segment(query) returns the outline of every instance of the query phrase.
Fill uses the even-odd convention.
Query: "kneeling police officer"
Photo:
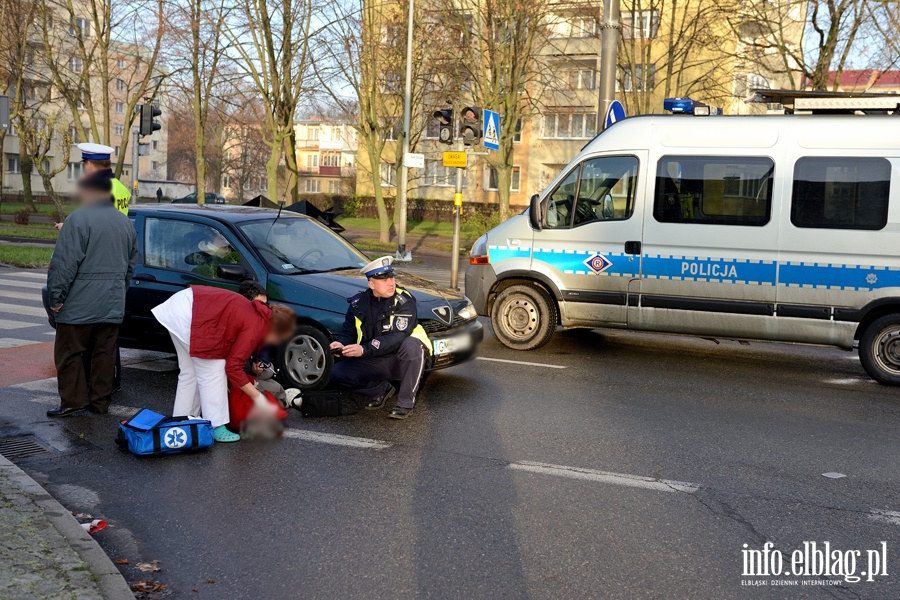
[[[396,286],[391,256],[375,259],[360,270],[368,279],[368,289],[349,299],[350,304],[342,330],[329,348],[344,359],[335,363],[330,379],[336,386],[370,398],[365,408],[372,410],[380,409],[396,391],[389,382],[400,380],[398,403],[389,413],[390,418],[405,419],[410,415],[415,405],[415,397],[426,362],[431,353],[431,345],[423,328],[417,322],[416,301],[408,291]]]

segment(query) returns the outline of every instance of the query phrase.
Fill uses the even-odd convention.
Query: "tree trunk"
[[[366,140],[365,144],[367,148],[367,159],[369,163],[369,168],[372,175],[374,195],[376,203],[376,208],[379,221],[379,241],[387,244],[390,240],[390,230],[391,222],[386,207],[381,184],[380,163],[381,152],[372,138]],[[373,136],[377,134],[372,133]]]
[[[504,221],[508,218],[510,202],[511,166],[507,165],[503,165],[497,168],[498,190],[500,218]]]
[[[281,145],[277,142],[272,145],[269,159],[266,164],[267,184],[267,194],[269,199],[277,203],[281,200],[278,193],[278,168],[280,160],[281,150]]]
[[[56,209],[56,215],[57,222],[63,222],[66,216],[61,200],[53,187],[52,178],[46,173],[39,169],[39,173],[41,177],[45,191],[51,199]]]
[[[199,120],[197,120],[198,125],[195,129],[195,160],[197,204],[205,204],[206,182],[206,168],[204,150],[204,127],[199,125]]]
[[[31,178],[34,168],[32,158],[25,149],[25,145],[20,143],[20,153],[19,157],[22,180],[24,208],[32,212],[37,212],[34,202]]]

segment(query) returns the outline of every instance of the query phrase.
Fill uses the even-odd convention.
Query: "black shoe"
[[[108,408],[96,408],[92,406],[88,408],[88,411],[93,414],[101,415],[105,415],[109,412]]]
[[[46,413],[48,417],[64,417],[82,415],[86,413],[88,407],[83,407],[65,408],[61,406],[48,410]]]
[[[385,404],[387,400],[391,398],[397,392],[393,387],[389,385],[388,389],[385,393],[378,397],[371,399],[365,406],[366,410],[378,410],[382,408]]]
[[[389,418],[398,419],[405,419],[409,417],[412,413],[414,409],[396,406],[390,410],[388,416]]]

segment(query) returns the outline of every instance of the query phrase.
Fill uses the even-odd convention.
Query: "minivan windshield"
[[[274,272],[289,274],[326,272],[344,269],[359,269],[367,264],[368,259],[342,238],[327,228],[310,219],[294,217],[283,216],[277,219],[244,222],[239,227],[252,245],[256,248],[263,259]]]

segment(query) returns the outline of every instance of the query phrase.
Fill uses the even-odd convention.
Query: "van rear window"
[[[878,157],[803,157],[795,163],[791,211],[791,221],[796,227],[807,228],[881,230],[887,223],[891,167],[889,160]]]
[[[658,163],[654,209],[654,217],[658,222],[724,225],[763,226],[770,221],[774,166],[773,160],[766,157],[744,157],[664,156]]]

